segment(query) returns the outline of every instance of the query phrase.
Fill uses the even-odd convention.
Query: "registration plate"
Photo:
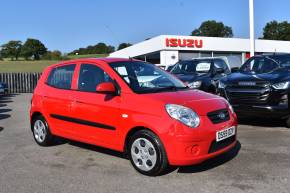
[[[218,142],[228,138],[234,135],[235,135],[235,126],[229,128],[216,132],[216,141]]]

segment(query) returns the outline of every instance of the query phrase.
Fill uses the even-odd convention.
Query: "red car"
[[[237,122],[236,116],[230,105],[223,99],[217,96],[200,91],[189,89],[183,82],[152,64],[136,60],[104,58],[105,59],[83,59],[68,61],[48,67],[43,73],[34,92],[30,113],[31,127],[35,141],[42,146],[52,145],[56,136],[104,147],[126,153],[135,169],[144,175],[160,175],[169,164],[179,166],[196,164],[220,154],[232,148],[236,144]]]

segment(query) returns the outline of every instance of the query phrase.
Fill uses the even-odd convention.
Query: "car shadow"
[[[241,143],[238,141],[234,147],[230,150],[218,156],[201,163],[201,164],[194,165],[190,166],[186,166],[178,167],[177,172],[180,173],[197,173],[209,170],[215,168],[228,162],[235,158],[238,154],[241,148]]]
[[[0,98],[0,105],[5,105],[5,104],[13,102],[12,98],[20,94],[7,94],[5,95],[1,95]]]
[[[6,119],[10,117],[11,117],[10,111],[11,113],[12,109],[8,108],[7,107],[7,103],[13,102],[12,98],[16,96],[17,95],[19,94],[8,94],[6,95],[1,95],[0,98],[0,120]],[[3,131],[3,129],[5,128],[1,127]],[[6,108],[3,108],[4,107]]]
[[[273,118],[269,119],[270,118],[253,117],[239,117],[238,119],[238,123],[244,125],[258,126],[263,127],[286,127],[285,120],[280,119],[276,118],[277,119]]]
[[[111,156],[120,157],[118,158],[128,159],[126,155],[124,153],[120,152],[105,148],[97,146],[92,145],[79,142],[73,141],[69,141],[71,140],[67,141],[70,145],[85,149],[96,152],[106,154]]]
[[[234,147],[230,150],[216,157],[206,161],[200,164],[188,166],[177,167],[173,166],[169,166],[167,170],[160,175],[165,175],[171,173],[177,169],[177,173],[197,173],[209,170],[224,164],[230,161],[235,158],[238,154],[241,148],[241,143],[238,141]],[[80,142],[63,139],[61,139],[58,144],[53,144],[56,145],[60,145],[66,143],[67,143],[73,146],[85,149],[99,153],[105,154],[128,160],[128,158],[125,153],[120,152],[101,147]]]

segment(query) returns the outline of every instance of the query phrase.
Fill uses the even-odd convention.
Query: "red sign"
[[[194,39],[188,39],[172,38],[166,38],[166,47],[179,47],[196,48],[202,48],[203,46],[203,42],[202,40]]]

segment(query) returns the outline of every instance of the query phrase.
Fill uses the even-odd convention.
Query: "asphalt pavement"
[[[133,193],[168,192],[172,193],[209,192],[230,193],[237,192],[286,193],[290,192],[290,129],[285,128],[282,121],[267,119],[253,119],[243,120],[239,126],[238,135],[239,142],[234,149],[218,157],[195,166],[171,168],[166,175],[155,177],[147,177],[136,172],[128,160],[123,157],[120,153],[97,147],[76,142],[60,141],[57,145],[49,147],[40,147],[34,142],[29,125],[29,109],[31,94],[20,94],[0,97],[0,193],[57,193],[62,192],[67,193],[78,192],[87,193],[98,192],[103,193],[112,192]]]

